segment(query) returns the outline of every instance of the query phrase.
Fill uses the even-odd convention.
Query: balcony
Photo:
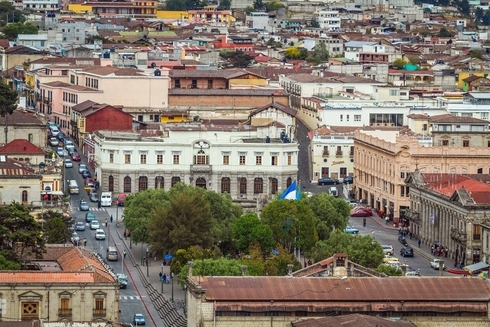
[[[406,209],[405,212],[405,217],[409,219],[411,221],[415,223],[420,223],[420,213],[415,211],[411,209]]]
[[[191,168],[191,173],[208,173],[208,174],[212,173],[212,166],[210,165],[192,165]]]
[[[323,156],[329,156],[329,151],[328,150],[324,150],[323,152]]]
[[[338,158],[343,156],[343,152],[341,151],[337,151],[336,154],[337,159]]]
[[[106,315],[106,309],[93,309],[93,316],[96,317],[105,317]]]
[[[64,318],[71,317],[72,315],[72,309],[59,309],[58,312],[58,316]]]
[[[349,156],[352,160],[354,158],[354,154],[352,153],[350,153]]]
[[[463,244],[465,244],[467,240],[467,236],[466,233],[455,228],[451,228],[451,230],[450,235],[452,239],[458,243]]]

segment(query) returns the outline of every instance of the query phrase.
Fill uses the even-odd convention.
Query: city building
[[[23,8],[24,9],[31,10],[35,12],[57,12],[60,10],[59,1],[55,0],[22,0]]]
[[[241,69],[209,70],[184,70],[174,69],[169,72],[169,76],[171,80],[171,89],[223,89],[246,88],[257,86],[267,86],[267,79],[257,74]]]
[[[39,201],[41,193],[41,181],[42,177],[33,169],[32,169],[28,163],[19,161],[11,158],[3,153],[3,148],[0,148],[0,178],[2,186],[0,190],[0,205],[7,205],[13,202],[13,201],[27,205],[31,205],[31,201]]]
[[[232,15],[231,11],[227,10],[218,10],[216,6],[204,6],[203,9],[195,10],[188,10],[188,19],[189,23],[195,23],[199,24],[206,23],[223,23],[227,25],[236,20]]]
[[[401,221],[408,224],[404,213],[410,205],[409,200],[410,188],[405,185],[405,179],[408,173],[415,171],[416,167],[423,173],[480,174],[490,171],[490,148],[486,145],[481,147],[471,146],[465,147],[466,143],[442,145],[431,146],[432,136],[416,134],[406,129],[380,130],[357,130],[354,134],[354,190],[357,199],[361,199],[375,210],[380,210],[395,222]],[[473,138],[478,139],[487,132],[473,133],[469,134],[471,144]],[[469,135],[467,132],[461,132],[461,136]],[[439,137],[444,139],[444,134]]]
[[[15,41],[18,46],[25,46],[34,48],[39,50],[43,50],[47,49],[48,45],[48,36],[45,34],[19,34],[16,40]]]
[[[437,99],[441,107],[445,109],[448,113],[459,116],[472,117],[485,120],[489,120],[490,114],[490,92],[470,92],[466,93],[447,93]]]
[[[157,8],[157,0],[144,0],[142,1],[120,1],[116,2],[98,1],[88,1],[81,3],[70,3],[68,6],[68,10],[79,13],[93,13],[100,17],[125,17],[152,18],[156,18]]]
[[[336,10],[321,10],[314,16],[317,16],[317,19],[321,29],[327,32],[332,32],[339,31],[341,28],[341,19],[338,11]]]
[[[47,137],[47,125],[36,116],[29,112],[17,109],[10,115],[0,116],[0,130],[2,131],[0,134],[0,145],[4,145],[13,140],[25,139],[37,147],[42,148],[46,147]]]
[[[80,248],[62,244],[64,245],[48,245],[42,259],[31,259],[31,263],[36,266],[39,270],[5,271],[0,271],[0,300],[2,304],[2,320],[15,321],[30,321],[37,320],[63,322],[105,322],[119,319],[119,285],[113,273],[107,270],[104,266],[93,254]]]
[[[489,263],[489,237],[483,238],[483,229],[488,236],[488,226],[490,222],[490,216],[486,216],[490,208],[490,188],[488,175],[468,175],[442,173],[422,173],[417,169],[408,175],[405,181],[410,190],[410,208],[405,213],[410,222],[410,229],[415,237],[420,238],[424,244],[432,245],[436,242],[448,248],[449,253],[446,265],[450,267],[461,267],[483,261]],[[480,176],[486,181],[479,181]]]
[[[22,66],[26,63],[45,57],[48,54],[37,49],[31,47],[20,45],[6,48],[0,48],[1,66],[1,71],[6,71],[18,65]]]
[[[269,14],[266,12],[250,12],[250,14],[246,16],[245,23],[246,26],[251,29],[263,30],[267,30],[267,29],[269,25]]]
[[[244,200],[253,201],[254,205],[262,198],[270,198],[280,190],[284,189],[297,177],[298,145],[291,132],[285,130],[285,124],[275,121],[262,127],[247,125],[232,121],[219,121],[165,124],[156,124],[154,128],[133,132],[97,131],[92,136],[94,147],[92,155],[96,163],[96,172],[102,191],[111,191],[117,193],[130,193],[155,188],[169,189],[178,182],[209,189],[221,193],[228,192],[234,200]],[[273,108],[257,112],[257,114],[275,109]]]
[[[15,139],[6,144],[0,148],[0,154],[21,162],[25,162],[30,165],[38,167],[41,163],[45,162],[45,153],[43,149],[39,147],[24,139]]]

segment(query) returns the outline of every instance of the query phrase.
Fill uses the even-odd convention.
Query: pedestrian
[[[421,240],[419,237],[418,242],[418,246],[420,249],[421,244]]]
[[[126,258],[126,254],[127,254],[125,249],[123,250],[123,254],[124,260]]]
[[[142,259],[142,266],[146,266],[145,265],[146,258],[144,256]]]
[[[431,249],[431,254],[434,255],[435,254],[434,251],[435,253],[434,247],[432,244]]]
[[[111,214],[110,218],[110,222],[113,223],[113,216]]]
[[[448,248],[446,245],[445,250],[445,257],[449,256],[448,255]]]
[[[385,223],[387,226],[389,222],[389,218],[387,216],[385,219]]]
[[[123,234],[125,241],[127,238],[127,232],[125,229]]]
[[[127,232],[127,237],[130,238],[130,231]]]
[[[98,203],[98,207],[100,210],[101,206],[101,202],[99,199]]]
[[[366,218],[363,218],[363,227],[366,227]]]
[[[108,220],[106,217],[105,222],[105,227],[108,227]]]
[[[159,272],[159,281],[162,282],[163,276],[162,272]]]
[[[167,277],[165,273],[164,272],[162,279],[163,282],[167,283]]]
[[[87,244],[87,239],[85,238],[84,237],[83,244],[85,248]]]
[[[375,233],[374,228],[371,232],[371,233],[374,237]]]

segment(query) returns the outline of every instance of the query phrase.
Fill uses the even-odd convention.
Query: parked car
[[[143,315],[141,314],[135,314],[133,319],[133,324],[134,322],[135,326],[138,326],[145,325],[145,319]]]
[[[75,230],[78,231],[85,231],[85,224],[82,222],[77,222],[75,225]]]
[[[420,273],[417,271],[408,271],[407,273],[406,271],[405,277],[421,277]]]
[[[89,207],[88,203],[84,200],[81,200],[80,203],[79,207],[80,211],[89,211]]]
[[[74,146],[73,140],[72,142],[70,139],[66,138],[64,142],[65,147],[67,147],[71,145],[72,146]]]
[[[92,220],[90,223],[90,229],[92,230],[96,230],[100,228],[100,224],[99,223],[97,220]]]
[[[78,170],[80,174],[84,171],[87,170],[87,166],[85,164],[79,163],[78,168]]]
[[[67,152],[68,152],[70,156],[77,151],[76,150],[74,147],[67,147]]]
[[[98,202],[99,200],[98,194],[96,193],[90,193],[90,201],[93,202]]]
[[[57,126],[50,126],[50,129],[52,136],[57,137],[59,135],[60,131]]]
[[[430,263],[431,268],[438,270],[440,269],[440,264],[445,260],[441,259],[433,259]],[[447,270],[445,269],[447,268],[445,264],[443,264],[443,270]]]
[[[82,172],[82,176],[84,179],[89,178],[91,178],[92,177],[90,172],[86,169],[83,171]]]
[[[101,229],[97,229],[95,233],[95,239],[98,240],[105,240],[106,236],[104,231]]]
[[[67,158],[64,159],[64,164],[65,168],[72,168],[73,166],[73,161],[72,163],[71,159]]]
[[[85,179],[85,187],[94,187],[94,182],[92,178],[89,177]]]
[[[385,255],[393,256],[394,254],[394,247],[390,245],[382,245],[382,248]]]
[[[344,184],[353,184],[354,177],[352,176],[348,176],[344,178],[343,181]]]
[[[127,194],[121,193],[123,194],[119,194],[117,198],[117,205],[120,206],[124,206],[125,199],[127,196]]]
[[[404,257],[412,257],[414,256],[414,252],[412,248],[406,246],[401,249],[400,250],[400,255]]]
[[[89,212],[90,213],[86,213],[85,217],[85,221],[90,223],[92,221],[95,219],[95,215],[94,214]]]
[[[56,151],[58,155],[58,156],[63,157],[64,153],[65,150],[61,147],[58,147]]]
[[[81,161],[81,158],[79,154],[77,153],[79,152],[75,152],[73,153],[72,153],[71,157],[73,161],[77,161],[77,162]]]
[[[81,241],[80,240],[80,239],[79,235],[75,232],[73,232],[71,236],[71,241],[72,243],[77,242]]]
[[[358,234],[359,232],[360,231],[356,228],[349,226],[347,226],[344,230],[345,233],[352,234]]]
[[[368,217],[372,216],[372,210],[366,207],[358,206],[352,209],[351,208],[350,215],[352,217]]]
[[[127,289],[128,279],[127,275],[121,273],[117,273],[119,274],[116,274],[121,289]]]
[[[336,179],[333,179],[329,177],[325,177],[318,180],[318,185],[336,185],[340,182]]]
[[[383,259],[383,263],[398,262],[399,264],[399,259],[395,257],[384,256],[386,257],[384,258]]]
[[[50,139],[49,137],[49,142],[51,146],[58,146],[59,144],[59,142],[57,138],[55,137],[51,137]]]

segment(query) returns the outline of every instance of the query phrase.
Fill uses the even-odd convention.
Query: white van
[[[76,181],[77,180],[70,180],[69,183],[69,193],[72,194],[79,194],[79,187]]]
[[[101,195],[100,199],[101,203],[101,206],[106,207],[110,207],[112,204],[112,192],[102,192]]]

